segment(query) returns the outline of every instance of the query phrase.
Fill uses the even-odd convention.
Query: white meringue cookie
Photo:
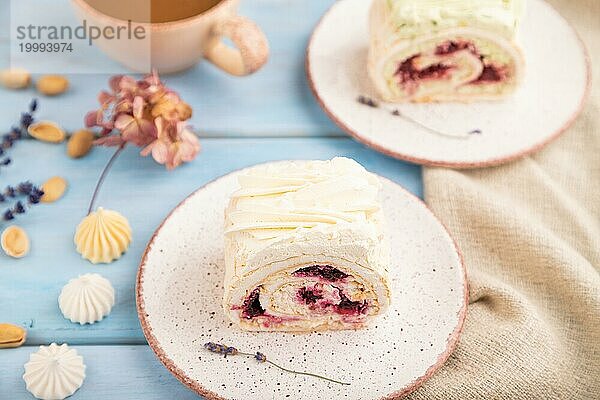
[[[72,322],[82,324],[92,324],[101,320],[110,313],[115,301],[114,289],[110,282],[105,278],[98,274],[89,273],[70,280],[63,288],[58,300],[60,309],[64,316]]]
[[[24,365],[25,371],[23,377],[28,391],[33,394],[36,398],[44,400],[61,400],[75,393],[81,386],[85,378],[85,371],[86,367],[83,362],[83,357],[77,354],[76,350],[72,349],[66,344],[59,345],[53,343],[48,346],[40,346],[38,352],[30,354],[30,360]]]

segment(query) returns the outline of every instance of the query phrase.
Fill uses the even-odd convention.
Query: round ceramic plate
[[[223,257],[223,238],[224,210],[230,194],[237,189],[237,171],[203,187],[186,199],[169,215],[150,240],[138,270],[137,293],[138,313],[145,336],[160,360],[180,381],[208,399],[236,399],[243,400],[259,398],[306,399],[377,399],[401,396],[413,390],[440,367],[455,347],[465,318],[467,299],[465,272],[459,252],[446,230],[422,202],[398,185],[383,178],[383,203],[392,250],[391,282],[393,294],[391,308],[368,329],[300,334],[242,332],[230,323],[222,308],[224,262]],[[316,373],[352,383],[345,386],[310,377],[290,374],[243,356],[223,358],[204,349],[203,344],[210,341],[222,343],[250,353],[261,351],[270,359],[288,368]]]
[[[522,84],[514,94],[501,101],[476,102],[472,103],[382,104],[376,109],[357,102],[359,96],[378,99],[367,75],[368,29],[368,13],[371,2],[364,0],[339,0],[324,16],[314,31],[307,50],[307,75],[313,91],[323,109],[343,130],[358,140],[385,154],[416,163],[461,168],[488,166],[506,162],[536,151],[563,132],[574,120],[581,110],[589,89],[590,77],[588,58],[583,44],[564,18],[543,0],[529,0],[518,40],[526,58],[526,72]],[[481,134],[470,135],[466,138],[452,138],[431,133],[410,121],[411,118],[443,132],[460,133],[480,130]],[[391,114],[396,109],[409,118],[402,118]]]

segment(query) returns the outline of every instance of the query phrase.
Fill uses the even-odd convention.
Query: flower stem
[[[307,372],[305,372],[290,370],[278,365],[273,362],[269,360],[266,360],[266,362],[286,372],[292,373],[294,374],[310,376],[318,378],[342,385],[350,385],[350,383],[344,382],[339,381],[319,375]]]
[[[88,211],[86,215],[89,215],[92,211],[94,207],[96,199],[99,193],[99,191],[110,169],[114,163],[118,156],[123,150],[125,147],[125,142],[119,146],[115,152],[111,157],[105,166],[96,184],[89,206]]]
[[[471,132],[475,134],[475,130],[468,133],[461,133],[447,132],[436,129],[417,120],[412,117],[405,114],[398,111],[400,110],[393,110],[392,115],[398,116],[404,119],[413,124],[418,126],[431,133],[436,134],[442,136],[461,139],[465,139],[470,137]]]
[[[325,377],[320,375],[307,372],[297,371],[288,369],[281,366],[267,359],[265,362],[269,363],[277,368],[286,372],[298,375],[302,375],[309,376],[321,379],[342,385],[350,385],[350,383],[338,381],[330,378]],[[238,354],[254,358],[255,354],[246,353],[242,352],[238,352]]]

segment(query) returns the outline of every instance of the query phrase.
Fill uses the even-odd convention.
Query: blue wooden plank
[[[242,2],[241,13],[254,19],[262,26],[270,40],[271,56],[269,63],[260,71],[253,76],[241,78],[228,76],[207,63],[202,63],[186,72],[165,77],[165,81],[182,95],[194,108],[194,116],[191,122],[199,133],[206,136],[294,136],[315,135],[340,136],[344,135],[324,114],[314,100],[307,85],[304,69],[305,47],[312,29],[324,11],[332,4],[333,0],[308,1],[302,0],[247,0]],[[40,115],[51,120],[55,120],[69,130],[80,129],[85,112],[96,107],[97,92],[105,88],[108,75],[92,74],[69,75],[72,85],[71,90],[60,97],[42,99]],[[35,90],[13,91],[0,88],[0,127],[8,128],[26,105],[30,97],[36,95]],[[0,68],[8,64],[8,41],[0,40]],[[98,51],[90,62],[97,66],[107,62],[104,55]],[[68,0],[57,0],[56,9],[69,13]],[[0,24],[0,37],[7,37],[10,24]]]
[[[15,222],[29,232],[32,243],[31,254],[17,261],[0,254],[0,321],[27,325],[29,329],[29,344],[46,343],[50,341],[66,341],[70,343],[105,344],[138,344],[144,342],[135,311],[134,294],[134,280],[138,262],[147,241],[164,216],[188,194],[212,179],[242,167],[271,160],[288,159],[326,159],[339,155],[355,158],[369,169],[401,184],[417,195],[421,195],[420,168],[415,166],[378,154],[349,139],[341,138],[298,138],[276,139],[253,138],[249,139],[206,139],[202,141],[203,151],[196,161],[169,173],[149,158],[138,157],[136,148],[127,149],[112,170],[100,195],[98,205],[117,210],[129,218],[133,228],[134,241],[128,253],[120,260],[110,265],[94,266],[81,259],[75,251],[72,240],[75,227],[84,215],[96,178],[112,150],[97,147],[86,159],[74,160],[65,157],[65,145],[51,145],[29,140],[17,143],[10,153],[14,160],[14,164],[1,170],[0,186],[17,183],[28,178],[37,184],[54,175],[61,175],[69,181],[70,186],[65,198],[54,204],[37,206]],[[117,302],[111,315],[101,323],[81,327],[64,319],[57,306],[57,298],[63,285],[71,278],[87,272],[98,272],[110,279],[117,291]]]
[[[128,149],[114,167],[100,196],[99,204],[120,211],[130,219],[134,232],[134,244],[122,259],[112,265],[94,266],[81,259],[74,249],[72,238],[76,225],[84,214],[96,178],[110,153],[107,149],[96,149],[84,160],[71,160],[64,156],[64,146],[53,146],[31,141],[19,143],[10,152],[15,164],[0,171],[0,187],[27,179],[38,183],[53,175],[65,176],[71,185],[65,198],[53,205],[40,205],[15,222],[27,229],[32,241],[32,253],[22,260],[11,259],[0,253],[0,321],[25,325],[29,331],[28,345],[46,344],[52,341],[90,345],[78,347],[88,366],[88,377],[82,389],[72,399],[122,398],[135,399],[193,399],[195,395],[177,382],[160,364],[147,346],[129,346],[145,343],[135,312],[134,279],[138,262],[147,240],[165,215],[185,196],[203,184],[230,171],[260,162],[279,159],[329,158],[338,155],[353,157],[370,169],[402,184],[418,195],[422,194],[419,168],[375,153],[348,139],[282,139],[281,136],[344,136],[316,105],[307,85],[304,70],[304,50],[313,26],[334,0],[308,2],[301,0],[244,0],[241,13],[256,20],[264,29],[270,39],[272,55],[269,64],[259,73],[247,78],[235,78],[227,76],[206,63],[180,74],[164,77],[168,84],[178,91],[194,108],[193,126],[205,137],[271,136],[277,139],[204,139],[203,153],[195,162],[170,174],[149,159],[138,158],[135,149]],[[68,279],[87,272],[99,272],[111,280],[117,292],[117,303],[108,319],[91,326],[79,326],[64,319],[58,310],[57,296]],[[96,93],[106,86],[108,74],[71,75],[72,88],[65,96],[41,99],[40,117],[55,120],[69,130],[80,129],[85,111],[96,106]],[[35,347],[0,351],[0,399],[33,398],[26,393],[22,379],[22,367]],[[35,94],[33,89],[16,92],[0,89],[0,131],[8,129]],[[0,8],[0,67],[7,66],[8,7]],[[102,53],[98,52],[88,61],[99,65],[109,62]],[[56,10],[68,8],[68,0],[55,0]]]
[[[199,399],[197,395],[183,385],[164,368],[156,358],[149,346],[74,346],[79,354],[83,356],[86,367],[86,378],[81,388],[69,399],[76,400],[121,399],[159,400],[170,399],[184,400]],[[0,399],[9,400],[34,399],[26,389],[22,376],[24,372],[23,366],[29,359],[29,354],[38,350],[34,347],[22,347],[17,349],[0,350]]]

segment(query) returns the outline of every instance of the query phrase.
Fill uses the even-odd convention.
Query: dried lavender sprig
[[[8,186],[0,196],[0,202],[4,202],[9,198],[14,199],[20,195],[27,196],[27,200],[25,203],[19,199],[11,208],[6,209],[2,212],[0,220],[7,221],[13,220],[17,215],[26,213],[31,207],[39,203],[44,193],[43,191],[29,182],[22,182],[16,187]]]
[[[372,108],[383,108],[390,112],[391,115],[399,117],[404,119],[413,124],[418,126],[431,133],[447,137],[463,139],[469,138],[472,135],[476,134],[480,134],[483,132],[479,129],[475,129],[470,131],[466,133],[459,133],[447,132],[439,130],[419,121],[412,117],[401,112],[396,108],[392,109],[388,108],[384,105],[383,106],[378,103],[370,98],[363,95],[357,97],[357,102]]]
[[[15,142],[23,138],[26,134],[28,128],[34,121],[34,114],[38,107],[38,101],[34,98],[30,103],[27,111],[21,114],[18,126],[13,126],[10,132],[3,135],[0,142],[0,157],[4,155],[6,150],[12,147]],[[0,167],[9,165],[12,161],[10,157],[5,157],[0,160]]]
[[[266,355],[260,352],[257,352],[253,354],[242,352],[235,348],[221,344],[212,342],[209,342],[204,345],[205,349],[214,353],[223,354],[225,358],[229,355],[241,355],[253,358],[261,363],[268,363],[279,369],[292,374],[309,376],[343,385],[350,385],[350,383],[340,381],[309,372],[297,371],[285,368],[267,359]]]
[[[16,215],[25,213],[34,205],[39,203],[39,201],[35,202],[36,203],[30,202],[24,203],[21,201],[17,201],[13,207],[6,209],[2,212],[0,220],[6,221],[10,221],[15,219]]]
[[[372,99],[368,97],[363,95],[359,95],[359,96],[357,99],[357,101],[361,104],[374,108],[380,107],[379,106],[379,104]]]
[[[35,186],[29,181],[25,181],[20,183],[16,186],[7,186],[0,194],[0,202],[4,202],[8,199],[13,199],[19,196],[29,196],[33,194],[38,197],[42,197],[43,193],[39,188]],[[42,193],[41,195],[38,193]]]

